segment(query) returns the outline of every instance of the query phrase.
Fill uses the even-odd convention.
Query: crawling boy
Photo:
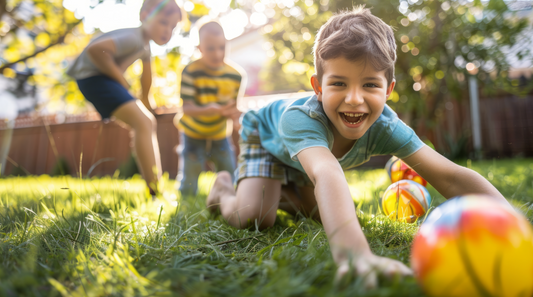
[[[319,31],[314,46],[316,74],[310,79],[315,95],[307,98],[276,101],[261,109],[243,114],[238,168],[236,172],[237,186],[235,191],[229,172],[219,173],[207,199],[207,205],[211,208],[219,207],[222,215],[230,224],[238,228],[244,228],[256,222],[262,228],[272,227],[276,218],[276,209],[290,205],[293,209],[321,220],[328,238],[334,261],[339,265],[338,274],[343,275],[352,266],[356,273],[363,275],[368,286],[376,286],[378,272],[387,276],[411,274],[411,270],[400,262],[373,254],[358,222],[354,205],[343,171],[356,167],[369,160],[370,156],[389,154],[399,157],[412,167],[444,196],[448,198],[468,193],[488,194],[496,199],[506,200],[488,181],[472,170],[456,165],[425,145],[409,127],[385,104],[394,87],[394,66],[396,59],[396,45],[392,29],[367,9],[360,7],[333,16]]]

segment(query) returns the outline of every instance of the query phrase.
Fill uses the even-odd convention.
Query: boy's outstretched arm
[[[365,278],[365,282],[368,287],[375,287],[377,283],[377,274],[383,274],[387,276],[400,275],[408,275],[412,273],[404,264],[398,261],[383,257],[378,257],[372,253],[357,218],[354,204],[342,168],[329,149],[322,147],[311,147],[300,152],[297,156],[304,169],[315,186],[315,195],[322,223],[328,238],[334,261],[339,265],[338,274],[341,275],[347,272],[352,266],[357,274]]]
[[[116,46],[113,40],[109,38],[106,39],[98,40],[88,46],[87,51],[88,56],[95,66],[104,74],[123,85],[127,89],[129,89],[129,84],[123,76],[122,72],[118,66],[114,61],[113,56],[116,51]]]
[[[468,194],[485,194],[493,197],[499,200],[507,202],[501,193],[488,181],[482,176],[473,170],[457,165],[429,147],[425,146],[403,160],[425,179],[441,194],[448,199],[456,196]]]
[[[149,98],[149,93],[152,83],[152,74],[151,63],[150,59],[145,59],[147,60],[142,60],[143,70],[140,80],[141,84],[141,94],[140,98],[141,100],[148,110],[153,110],[157,107],[156,106],[155,102]]]

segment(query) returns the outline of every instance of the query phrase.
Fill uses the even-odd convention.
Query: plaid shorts
[[[236,183],[245,178],[252,177],[262,177],[280,180],[283,186],[293,182],[296,186],[313,186],[313,184],[306,174],[298,170],[286,165],[269,153],[266,149],[262,147],[259,135],[259,132],[256,127],[252,132],[248,134],[247,141],[243,141],[242,137],[239,140],[240,153],[238,157],[238,162],[235,179]]]

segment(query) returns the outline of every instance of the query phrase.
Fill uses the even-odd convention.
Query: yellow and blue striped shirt
[[[217,103],[223,105],[232,100],[236,100],[239,90],[241,84],[242,76],[239,71],[227,64],[220,68],[215,70],[208,68],[200,59],[191,63],[185,67],[182,74],[181,87],[181,97],[183,101],[193,101],[196,105],[203,106],[212,103]],[[208,139],[219,140],[226,137],[226,124],[227,118],[218,115],[206,116],[197,116],[193,117],[184,114],[179,121],[178,128],[190,137],[200,139]]]

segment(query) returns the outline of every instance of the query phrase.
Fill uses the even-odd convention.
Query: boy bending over
[[[224,62],[226,41],[223,29],[218,22],[210,21],[201,26],[199,30],[199,47],[202,57],[186,66],[182,73],[181,90],[181,97],[183,101],[183,116],[178,114],[174,120],[177,127],[181,132],[179,154],[179,164],[177,180],[182,195],[195,195],[197,191],[197,182],[200,174],[208,160],[214,163],[217,171],[226,171],[233,172],[235,168],[235,155],[227,136],[227,119],[233,119],[234,129],[238,129],[238,119],[241,114],[236,107],[236,101],[244,90],[243,75],[240,71]]]
[[[447,198],[468,193],[488,194],[498,199],[506,200],[488,181],[472,170],[456,165],[425,145],[409,127],[385,104],[394,87],[394,65],[396,58],[396,45],[392,29],[368,10],[361,7],[334,15],[319,31],[314,47],[316,73],[310,80],[316,95],[306,98],[276,101],[257,111],[250,111],[243,115],[237,175],[237,191],[228,172],[219,173],[207,199],[208,208],[220,207],[221,214],[230,224],[238,228],[245,228],[256,220],[260,228],[272,227],[276,218],[276,209],[290,207],[321,220],[328,238],[334,261],[339,265],[338,274],[343,275],[352,266],[357,273],[365,277],[366,286],[376,286],[378,272],[387,276],[411,274],[411,270],[401,262],[373,254],[358,222],[354,204],[343,171],[359,166],[374,155],[392,154],[402,159],[413,168]]]
[[[148,96],[152,81],[151,58],[149,43],[152,39],[157,45],[164,45],[169,41],[177,24],[182,19],[181,10],[174,0],[145,0],[140,11],[141,27],[121,29],[106,33],[92,40],[70,67],[67,74],[75,78],[81,92],[88,101],[92,103],[103,119],[114,117],[132,128],[134,132],[134,145],[138,167],[149,188],[152,195],[157,193],[157,182],[161,174],[161,161],[156,132],[156,121],[150,110],[154,107],[149,100]],[[142,59],[143,71],[140,79],[142,93],[138,101],[129,91],[129,84],[123,76],[124,71],[138,59]]]

